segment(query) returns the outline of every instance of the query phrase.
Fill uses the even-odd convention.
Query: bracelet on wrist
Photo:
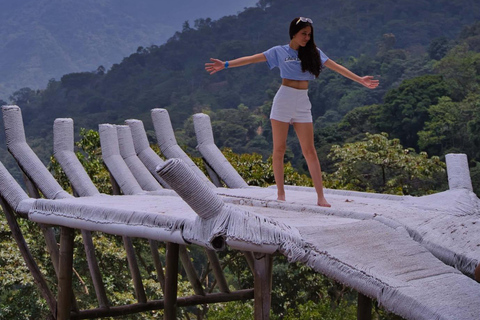
[[[224,67],[226,70],[229,66],[229,61],[226,61],[224,65]]]

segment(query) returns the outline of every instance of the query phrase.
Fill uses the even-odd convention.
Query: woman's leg
[[[294,123],[293,125],[301,146],[302,152],[307,162],[308,168],[314,184],[318,199],[317,204],[321,206],[328,207],[332,206],[326,201],[324,196],[323,189],[323,185],[321,167],[318,158],[316,150],[314,144],[313,127],[313,123]]]
[[[283,122],[277,120],[271,119],[273,142],[273,153],[272,158],[273,164],[273,172],[277,187],[277,192],[278,200],[285,200],[284,181],[284,156],[286,149],[286,141],[289,127],[289,123]]]

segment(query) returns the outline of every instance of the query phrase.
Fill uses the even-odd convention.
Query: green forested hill
[[[174,6],[171,1],[161,0],[85,0],[81,1],[65,0],[1,0],[0,5],[0,18],[2,25],[0,32],[0,99],[8,97],[14,91],[26,86],[36,89],[45,87],[49,79],[55,78],[59,79],[65,73],[96,70],[98,66],[102,65],[108,68],[114,63],[131,54],[140,46],[147,46],[164,43],[175,31],[180,30],[184,21],[208,16],[218,18],[228,14],[234,14],[246,7],[255,5],[255,0],[226,1],[220,0],[176,0]]]
[[[209,76],[203,68],[210,57],[228,59],[263,51],[274,45],[288,42],[288,25],[293,16],[310,16],[314,21],[316,42],[331,58],[344,64],[359,74],[373,74],[380,78],[382,87],[371,92],[326,70],[310,87],[314,117],[318,123],[336,123],[351,110],[364,105],[380,104],[388,90],[397,86],[404,80],[433,72],[433,58],[440,59],[454,43],[454,39],[465,26],[480,18],[480,4],[476,1],[372,1],[368,0],[322,1],[307,0],[301,3],[284,0],[260,1],[257,8],[250,8],[236,16],[228,16],[216,21],[201,19],[191,23],[184,23],[183,31],[175,33],[165,45],[142,48],[108,70],[67,74],[57,81],[51,81],[43,92],[23,89],[13,94],[14,102],[22,107],[28,136],[35,137],[48,153],[51,143],[51,126],[55,117],[73,117],[77,127],[95,128],[98,123],[105,122],[122,123],[124,119],[133,117],[143,119],[149,129],[149,109],[162,106],[169,110],[175,128],[182,128],[186,119],[194,113],[204,110],[234,109],[243,103],[248,113],[256,115],[250,129],[231,116],[233,123],[220,118],[216,132],[224,131],[231,135],[232,139],[226,139],[224,145],[247,151],[251,149],[268,150],[268,122],[263,121],[268,113],[269,103],[279,84],[278,71],[269,71],[266,65],[262,64],[235,69]],[[254,125],[261,129],[262,135],[258,137]]]

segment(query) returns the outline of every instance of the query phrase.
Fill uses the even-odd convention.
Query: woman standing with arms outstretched
[[[211,63],[204,64],[206,71],[212,74],[227,68],[244,66],[252,63],[267,62],[270,68],[279,67],[282,84],[274,98],[270,115],[273,139],[273,170],[277,188],[278,200],[285,200],[284,179],[284,156],[286,149],[286,142],[289,126],[293,124],[298,139],[317,193],[317,202],[318,206],[331,207],[324,196],[321,168],[314,145],[313,122],[311,111],[311,105],[308,95],[308,82],[317,78],[324,67],[331,69],[350,79],[359,83],[368,88],[373,89],[378,86],[379,81],[370,76],[361,77],[357,75],[330,59],[315,45],[312,20],[304,17],[296,17],[290,24],[289,32],[290,38],[289,44],[276,46],[262,53],[243,57],[229,61],[223,61],[211,58]]]

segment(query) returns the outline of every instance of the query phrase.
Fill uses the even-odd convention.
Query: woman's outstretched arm
[[[345,77],[357,82],[370,89],[372,89],[376,88],[379,84],[379,80],[375,80],[374,81],[373,76],[367,76],[361,77],[355,74],[346,68],[334,62],[333,60],[329,59],[324,64],[326,67],[344,76]]]
[[[266,61],[266,57],[263,53],[259,53],[251,56],[247,56],[228,61],[228,66],[229,68],[233,67],[237,67],[244,66],[249,64],[262,62]],[[205,70],[211,74],[213,74],[221,70],[225,69],[225,62],[218,59],[211,58],[212,63],[205,63]]]

